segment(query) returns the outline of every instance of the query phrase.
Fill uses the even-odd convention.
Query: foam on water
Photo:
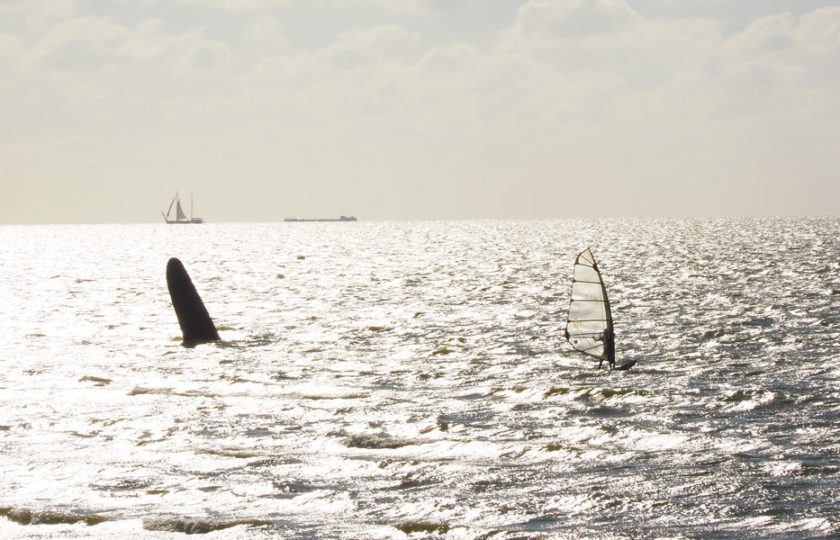
[[[293,224],[0,227],[0,536],[132,536],[161,538],[190,533],[258,538],[541,537],[829,537],[840,533],[840,465],[838,346],[840,335],[840,221],[833,218],[795,219]],[[573,256],[591,244],[614,304],[619,359],[635,358],[639,364],[629,372],[598,371],[562,341]],[[171,255],[185,262],[225,342],[184,349],[166,288],[164,268]]]

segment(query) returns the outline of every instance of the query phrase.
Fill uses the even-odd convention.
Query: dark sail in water
[[[614,328],[610,307],[605,286],[591,250],[588,248],[577,256],[575,260],[571,294],[565,337],[575,349],[602,362],[607,361],[612,368],[615,362]]]
[[[181,261],[176,258],[171,258],[168,262],[166,270],[166,278],[171,299],[183,336],[184,346],[191,347],[201,343],[221,340],[210,316]]]

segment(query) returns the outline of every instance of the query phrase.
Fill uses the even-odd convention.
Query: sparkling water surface
[[[837,217],[715,220],[492,221],[53,226],[2,226],[0,235],[0,536],[180,538],[188,532],[228,538],[628,538],[835,537],[840,534],[840,221]],[[598,260],[613,304],[619,361],[637,359],[637,366],[626,373],[600,370],[565,343],[563,334],[574,256],[589,245]],[[223,342],[184,349],[165,283],[165,262],[174,255],[182,260],[224,338]]]

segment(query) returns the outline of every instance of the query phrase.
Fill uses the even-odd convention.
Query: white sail
[[[574,266],[574,271],[565,337],[575,349],[591,357],[614,364],[615,354],[613,324],[609,302],[603,281],[591,250],[588,248],[577,256]]]

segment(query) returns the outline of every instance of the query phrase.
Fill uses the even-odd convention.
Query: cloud
[[[181,4],[214,9],[219,9],[227,11],[256,11],[286,6],[294,4],[295,0],[177,0]]]
[[[638,23],[642,18],[622,0],[530,0],[518,10],[513,32],[522,35],[531,35],[563,39],[578,39],[585,36],[611,33],[625,29]]]
[[[825,69],[838,56],[829,52],[834,43],[837,10],[820,10],[798,18],[785,14],[759,20],[727,36],[722,22],[707,18],[654,19],[642,17],[620,0],[534,0],[522,5],[513,24],[484,46],[465,41],[428,44],[422,35],[398,25],[383,25],[346,31],[321,49],[289,51],[262,58],[251,72],[238,78],[240,88],[249,88],[249,100],[264,101],[265,109],[283,117],[310,118],[317,124],[344,117],[350,126],[354,114],[389,123],[408,122],[415,126],[449,126],[458,129],[543,130],[554,131],[576,124],[602,125],[647,119],[665,123],[681,116],[708,124],[737,115],[752,116],[782,107],[803,107],[802,114],[812,114],[816,105],[805,96],[820,96],[818,103],[832,110],[831,90],[822,91],[812,77],[814,61]]]
[[[541,53],[567,57],[599,53],[617,54],[617,63],[622,63],[629,52],[660,56],[673,56],[693,52],[713,45],[720,40],[720,23],[711,19],[693,18],[667,19],[646,19],[632,9],[622,0],[531,0],[520,7],[513,25],[500,33],[499,47],[510,50],[528,51],[532,54]]]
[[[285,45],[287,40],[278,21],[273,17],[262,16],[254,22],[251,26],[246,29],[245,33],[246,37],[254,41]]]
[[[119,57],[129,58],[138,62],[151,62],[163,57],[174,50],[174,37],[167,35],[163,32],[163,21],[159,19],[148,19],[141,22],[133,29],[125,28],[126,32],[122,39],[114,48],[114,54]]]
[[[416,49],[418,35],[412,33],[403,27],[391,24],[384,24],[362,29],[355,29],[338,35],[332,44],[316,55],[327,61],[336,68],[351,68],[358,67],[365,68],[377,63],[404,57]]]
[[[763,17],[753,21],[745,28],[727,40],[726,48],[733,52],[757,55],[812,54],[837,53],[840,48],[840,7],[830,7],[816,10],[798,17],[788,13],[784,13]]]
[[[840,47],[840,7],[826,7],[804,15],[800,17],[798,27],[796,31],[797,39],[808,51],[817,54],[836,54]]]
[[[27,51],[26,62],[31,67],[47,62],[54,58],[59,57],[53,63],[54,67],[64,67],[71,69],[78,67],[82,56],[90,58],[96,57],[92,64],[101,64],[101,58],[106,55],[120,40],[124,40],[131,33],[128,29],[109,19],[89,15],[69,19],[58,24],[51,30],[33,47]],[[68,55],[61,56],[61,53],[67,52],[73,44],[87,45],[87,47],[70,51]],[[68,65],[69,56],[75,56]]]
[[[297,87],[302,84],[344,84],[357,77],[364,78],[381,69],[383,64],[390,64],[404,62],[418,51],[417,35],[400,26],[387,24],[364,28],[358,28],[338,34],[332,42],[321,49],[275,54],[260,59],[255,69],[239,79],[246,84],[273,84],[280,83]]]
[[[338,8],[355,7],[373,7],[387,11],[410,12],[418,13],[423,11],[429,0],[178,0],[183,4],[214,9],[219,9],[232,12],[245,12],[264,11],[273,9],[316,5],[319,7]]]
[[[568,177],[584,178],[631,198],[658,192],[701,196],[704,179],[715,174],[718,181],[767,172],[754,164],[769,152],[797,160],[808,154],[807,142],[836,140],[840,106],[840,8],[823,8],[801,15],[784,13],[758,18],[742,26],[705,17],[655,18],[634,10],[624,0],[532,0],[523,2],[501,30],[472,33],[429,30],[434,17],[392,17],[393,13],[351,18],[353,26],[286,44],[286,33],[296,35],[293,25],[309,19],[265,15],[270,8],[291,7],[294,0],[203,1],[202,6],[241,13],[215,13],[195,25],[156,8],[157,18],[117,18],[77,12],[55,19],[43,33],[0,34],[0,71],[12,74],[0,86],[6,112],[15,112],[12,104],[25,103],[9,125],[29,125],[31,140],[61,136],[90,142],[81,152],[109,140],[108,152],[136,152],[137,164],[151,156],[184,172],[203,162],[209,174],[242,166],[261,179],[294,162],[292,174],[338,176],[349,170],[392,178],[401,174],[439,184],[467,182],[481,190],[480,179],[512,177],[546,201]],[[438,0],[404,3],[400,9],[434,10]],[[123,143],[128,134],[142,140],[143,153]],[[585,181],[564,188],[563,196],[571,196]],[[785,144],[799,143],[800,153],[785,153]],[[339,3],[317,0],[319,6],[339,9]],[[511,182],[508,194],[515,198],[519,185]]]
[[[803,114],[813,114],[813,105],[804,106],[807,100],[794,97],[797,93],[803,96],[834,94],[837,102],[837,86],[840,80],[836,66],[840,64],[840,9],[830,8],[815,11],[798,17],[785,13],[760,18],[753,21],[741,30],[708,47],[694,52],[696,61],[695,82],[699,88],[713,89],[722,105],[722,110],[730,113],[734,110],[756,112],[773,108],[779,113],[794,114],[801,110]],[[819,99],[832,110],[831,100]]]
[[[204,29],[184,34],[172,40],[176,54],[167,61],[176,75],[186,76],[214,71],[227,66],[232,56],[229,47],[224,43],[204,36]]]
[[[34,45],[22,51],[17,47],[14,52],[22,56],[24,65],[31,71],[44,67],[61,72],[77,72],[101,69],[105,67],[114,68],[114,62],[126,60],[168,66],[174,74],[183,76],[212,71],[227,65],[230,58],[230,51],[228,45],[206,36],[206,29],[193,30],[178,34],[170,34],[163,31],[163,22],[159,19],[144,20],[131,29],[109,18],[91,15],[86,15],[65,20],[56,25]]]
[[[24,17],[31,26],[41,27],[53,21],[69,17],[77,11],[77,7],[74,0],[2,0],[0,3],[0,13],[9,13]]]
[[[0,63],[5,59],[14,59],[20,57],[25,50],[26,46],[24,41],[16,36],[4,34],[0,34]]]
[[[800,16],[784,13],[757,18],[742,28],[727,29],[723,22],[707,18],[653,18],[641,16],[621,0],[532,0],[520,6],[515,23],[500,34],[495,50],[552,66],[557,72],[569,74],[584,71],[603,74],[605,80],[622,80],[621,91],[602,93],[602,109],[614,107],[619,115],[635,99],[642,113],[657,116],[657,110],[677,111],[688,106],[718,115],[753,115],[778,106],[805,103],[804,99],[790,97],[801,90],[806,96],[821,88],[836,88],[840,80],[840,8],[822,8]],[[652,102],[645,96],[657,96]]]
[[[251,115],[263,106],[269,111],[301,117],[308,113],[326,122],[326,115],[364,114],[368,117],[413,117],[415,123],[465,121],[485,125],[491,121],[513,124],[589,121],[683,110],[690,101],[692,109],[730,114],[733,109],[756,110],[779,102],[806,103],[794,93],[824,96],[820,103],[830,103],[831,92],[821,92],[813,73],[830,71],[840,45],[840,8],[825,8],[797,17],[786,13],[764,17],[727,36],[722,21],[702,18],[656,19],[642,16],[622,0],[531,0],[521,5],[512,24],[483,46],[466,40],[446,43],[431,43],[425,35],[401,25],[383,24],[347,29],[321,48],[274,50],[272,55],[254,59],[251,64],[234,63],[232,48],[244,45],[213,37],[207,27],[172,34],[161,19],[148,19],[131,28],[109,18],[88,15],[62,21],[25,53],[31,63],[48,62],[53,69],[103,66],[107,57],[161,67],[181,77],[225,70],[233,77],[224,91],[233,94],[221,104],[235,102],[239,91]],[[278,19],[262,15],[243,27],[239,35],[253,42],[286,43]],[[228,4],[225,0],[182,0],[225,9],[253,9],[286,5],[296,0],[250,0]],[[20,55],[22,42],[12,36],[0,39],[0,58]],[[89,58],[86,62],[68,62],[73,56]],[[404,2],[428,7],[434,2]]]
[[[772,53],[788,51],[796,47],[795,30],[797,23],[797,18],[787,12],[775,15],[764,17],[750,23],[745,29],[729,40],[727,46],[740,53]]]

